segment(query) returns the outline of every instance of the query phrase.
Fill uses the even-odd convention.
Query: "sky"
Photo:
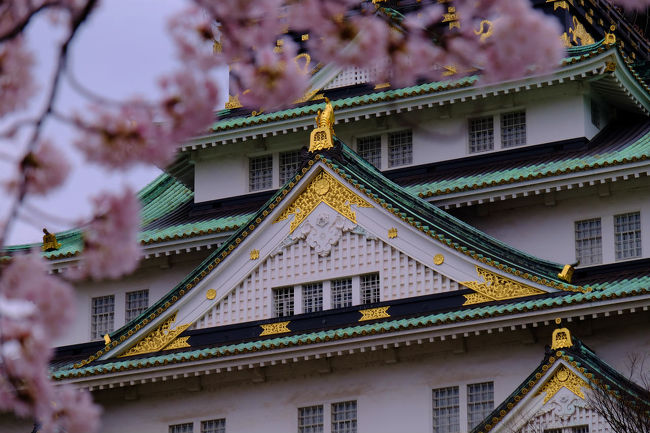
[[[124,98],[134,95],[154,98],[157,93],[156,82],[158,77],[181,66],[175,60],[174,49],[166,28],[167,17],[188,4],[181,0],[104,0],[77,36],[71,51],[70,66],[78,81],[95,93],[112,98]],[[7,243],[12,244],[42,241],[42,227],[54,232],[76,226],[90,216],[92,206],[88,198],[104,190],[118,190],[127,185],[137,191],[160,174],[160,170],[152,166],[140,166],[119,175],[109,173],[100,167],[85,163],[70,143],[75,133],[62,124],[52,121],[47,123],[45,136],[50,138],[65,151],[67,158],[74,167],[64,186],[44,199],[28,198],[19,221],[14,224]],[[54,56],[61,33],[51,26],[50,17],[42,16],[31,25],[27,35],[29,44],[36,56],[36,77],[39,82],[40,94],[32,103],[32,110],[41,109],[48,80],[51,76]],[[68,113],[82,112],[88,104],[65,85],[57,101],[58,109]],[[4,149],[19,155],[20,142],[0,142]],[[6,160],[0,167],[0,179],[6,179],[8,167]],[[9,200],[1,200],[0,212],[6,214]]]

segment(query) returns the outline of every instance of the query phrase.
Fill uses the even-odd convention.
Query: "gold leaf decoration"
[[[288,327],[289,321],[285,321],[283,322],[279,322],[268,324],[261,324],[262,330],[260,336],[271,335],[290,332],[292,331]]]
[[[477,274],[485,281],[470,281],[460,283],[478,293],[465,295],[466,300],[463,305],[468,305],[483,302],[510,299],[545,293],[546,292],[484,269],[477,266]]]
[[[552,377],[543,385],[538,394],[547,393],[544,399],[544,403],[548,402],[561,388],[566,388],[580,398],[585,399],[585,396],[581,388],[585,388],[589,389],[590,387],[586,382],[570,369],[563,365],[562,365],[556,369]]]
[[[292,233],[311,213],[320,203],[325,203],[340,214],[354,223],[356,223],[356,213],[351,209],[351,205],[370,208],[373,206],[346,187],[330,174],[322,170],[310,183],[307,187],[282,213],[274,222],[276,223],[287,219],[294,214],[294,218],[290,225],[290,233]]]
[[[190,324],[179,325],[172,329],[176,319],[177,310],[159,326],[149,333],[139,342],[125,353],[118,357],[123,357],[148,353],[155,352],[170,348],[189,347],[186,339],[190,337],[183,337],[181,342],[174,343],[174,347],[168,347],[178,336],[190,326]]]
[[[386,307],[381,307],[369,309],[359,310],[362,315],[362,317],[358,320],[361,321],[373,320],[377,319],[390,317],[390,314],[387,313],[389,306],[384,306]]]

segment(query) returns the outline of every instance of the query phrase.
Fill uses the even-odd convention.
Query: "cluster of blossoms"
[[[455,13],[450,13],[446,4],[431,0],[421,2],[407,15],[390,14],[371,1],[349,0],[192,0],[193,6],[170,19],[170,31],[184,69],[160,78],[161,97],[157,100],[134,98],[113,104],[95,97],[85,112],[57,118],[75,126],[80,134],[74,143],[87,159],[113,170],[121,170],[142,162],[164,167],[173,158],[177,145],[211,126],[219,94],[214,71],[226,66],[230,68],[232,94],[238,94],[242,105],[255,110],[273,110],[300,100],[310,88],[307,61],[334,64],[341,68],[373,68],[378,81],[403,87],[423,80],[439,80],[451,66],[458,74],[479,73],[484,81],[507,79],[527,74],[541,74],[558,65],[565,52],[558,36],[560,30],[556,21],[531,8],[530,0],[454,0]],[[59,277],[48,274],[48,265],[35,253],[14,257],[0,272],[0,410],[35,419],[45,432],[90,433],[97,429],[99,412],[87,393],[60,386],[54,387],[49,379],[48,364],[53,340],[63,332],[73,301],[69,284]],[[53,114],[56,91],[65,69],[69,43],[97,6],[99,0],[9,0],[0,2],[0,121],[27,106],[37,87],[33,77],[34,60],[21,36],[35,15],[47,11],[54,22],[69,32],[61,46],[59,65],[51,82],[42,86],[52,95],[44,112],[28,126],[34,129],[24,155],[17,163],[18,177],[7,186],[18,205],[26,194],[46,194],[64,182],[69,169],[65,159],[52,141],[40,136],[43,122]],[[78,271],[66,273],[66,278],[115,278],[134,270],[140,254],[137,237],[139,226],[139,202],[130,190],[117,195],[101,194],[95,199],[95,214],[84,230],[84,250]],[[638,9],[650,6],[650,0],[615,0],[624,7]],[[310,57],[302,56],[295,38],[308,34],[306,45]],[[7,221],[0,236],[0,245],[4,245]],[[2,137],[19,136],[6,130]]]

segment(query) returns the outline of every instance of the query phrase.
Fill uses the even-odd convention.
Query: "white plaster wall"
[[[522,109],[526,110],[527,146],[582,137],[591,138],[597,131],[590,122],[588,98],[583,97],[584,90],[577,82],[515,93],[425,109],[337,124],[335,128],[336,135],[349,146],[356,147],[356,138],[371,135],[383,135],[382,169],[388,169],[387,144],[387,134],[406,129],[413,130],[413,166],[469,156],[468,118],[490,115],[494,116],[495,148],[492,152],[503,152],[500,143],[500,114]],[[296,150],[309,145],[309,131],[300,131],[195,151],[193,157],[195,168],[195,201],[200,202],[242,195],[249,192],[248,157],[272,154],[274,159],[274,174],[273,189],[280,187],[278,156],[281,151]]]
[[[135,273],[119,280],[91,281],[84,282],[76,286],[74,307],[76,311],[74,322],[68,327],[68,331],[55,342],[55,346],[62,346],[81,343],[90,341],[91,331],[91,315],[92,297],[115,295],[114,331],[118,329],[125,324],[126,292],[149,289],[149,305],[151,305],[169,291],[189,273],[204,258],[205,252],[200,253],[186,254],[181,261],[175,260],[171,261],[167,258],[148,261],[143,263]]]
[[[550,340],[550,328],[542,332],[536,344],[525,344],[526,337],[522,331],[468,338],[463,351],[459,343],[444,342],[407,347],[398,351],[397,362],[387,362],[386,352],[379,351],[341,358],[331,358],[331,373],[318,373],[322,365],[315,361],[292,364],[266,369],[266,382],[254,384],[246,373],[224,373],[201,377],[200,382],[179,380],[138,387],[131,395],[136,398],[125,401],[118,390],[97,393],[96,397],[104,406],[103,433],[120,433],[127,431],[143,433],[166,432],[169,425],[194,421],[194,431],[198,433],[200,420],[226,418],[226,432],[231,433],[263,432],[268,433],[297,432],[297,408],[319,404],[324,404],[325,432],[329,431],[329,409],[330,403],[357,400],[358,433],[430,433],[432,429],[432,389],[459,385],[460,397],[460,433],[467,433],[466,410],[466,390],[468,384],[493,381],[495,406],[505,399],[542,360],[545,346]],[[593,324],[593,334],[583,336],[583,341],[596,351],[602,359],[625,372],[624,360],[629,352],[650,353],[650,338],[643,328],[647,323],[647,314],[643,320],[631,324],[620,318],[618,327],[609,321],[606,328],[600,329],[598,323]],[[575,329],[580,327],[575,322],[571,327]]]
[[[650,184],[645,180],[612,183],[609,195],[599,196],[597,187],[589,187],[577,192],[574,190],[555,194],[555,205],[545,205],[541,196],[539,201],[523,206],[515,200],[490,208],[487,215],[463,217],[468,223],[508,244],[537,256],[562,263],[573,263],[575,259],[575,221],[601,217],[603,263],[615,262],[614,235],[614,215],[639,211],[641,217],[642,257],[650,257]],[[507,207],[518,203],[520,207]]]

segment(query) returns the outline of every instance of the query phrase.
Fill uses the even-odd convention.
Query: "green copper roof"
[[[387,319],[379,322],[338,328],[324,331],[277,337],[273,338],[171,353],[164,353],[142,357],[117,360],[95,365],[91,364],[80,368],[74,368],[70,365],[63,366],[53,372],[53,377],[57,379],[109,373],[118,371],[225,356],[246,352],[260,351],[292,346],[318,343],[331,340],[357,337],[368,334],[393,332],[420,327],[430,327],[457,322],[468,321],[545,309],[549,309],[583,303],[650,293],[650,276],[646,276],[602,283],[592,287],[596,290],[586,293],[544,294],[522,301],[474,307],[414,317],[395,319]]]
[[[598,137],[595,137],[594,142],[588,150],[560,153],[544,157],[533,157],[486,166],[471,170],[460,169],[453,173],[441,174],[434,180],[404,187],[409,193],[423,197],[429,197],[505,184],[510,184],[534,179],[564,175],[569,173],[625,164],[645,160],[650,156],[650,122],[641,121],[631,126],[614,131],[619,135],[613,138],[609,136],[597,143]]]

